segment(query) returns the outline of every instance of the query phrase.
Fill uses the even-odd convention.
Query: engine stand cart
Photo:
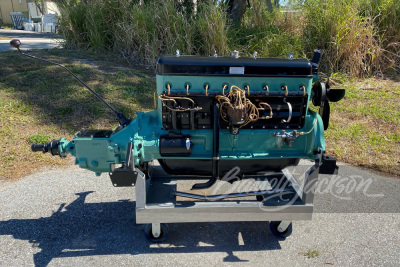
[[[168,234],[168,229],[165,224],[170,223],[213,222],[256,221],[269,221],[271,233],[284,239],[292,233],[292,220],[311,220],[313,209],[314,189],[319,173],[321,156],[319,156],[312,167],[306,172],[302,187],[288,170],[284,169],[279,173],[265,173],[248,177],[256,179],[260,189],[257,191],[206,196],[176,191],[178,180],[171,176],[148,177],[140,170],[136,168],[137,178],[135,187],[136,193],[136,224],[148,224],[145,230],[146,238],[153,242],[161,242],[165,240]],[[279,188],[271,188],[271,179],[279,179]],[[178,201],[177,197],[191,198],[199,201]],[[257,200],[237,200],[248,196],[255,196]],[[230,201],[233,197],[236,201]]]

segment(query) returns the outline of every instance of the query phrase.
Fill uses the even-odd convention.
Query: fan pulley
[[[312,89],[313,93],[312,102],[314,106],[320,106],[318,113],[321,117],[324,125],[324,130],[327,130],[329,125],[330,110],[330,106],[329,102],[336,102],[340,100],[344,97],[345,93],[345,89],[330,89],[329,84],[326,85],[320,81],[316,81],[313,85]]]

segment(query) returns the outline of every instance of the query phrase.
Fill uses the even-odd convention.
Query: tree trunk
[[[241,21],[242,18],[246,10],[246,8],[247,0],[228,0],[227,3],[227,9],[228,13],[232,19],[234,24],[238,26],[240,25]]]
[[[44,0],[41,0],[42,12],[41,11],[42,15],[41,13],[42,16],[45,15],[45,9]]]
[[[269,12],[271,13],[273,10],[273,8],[271,0],[265,0],[266,4],[267,7]]]

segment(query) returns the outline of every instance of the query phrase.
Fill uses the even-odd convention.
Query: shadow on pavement
[[[0,29],[0,35],[3,36],[13,38],[41,38],[58,39],[62,37],[58,34],[52,33],[43,33],[27,31],[19,30],[6,30],[2,29],[1,31]]]
[[[218,252],[226,252],[227,256],[220,260],[224,262],[248,262],[234,255],[234,251],[256,251],[280,249],[279,239],[268,232],[268,223],[258,222],[169,224],[169,236],[163,244],[152,244],[144,238],[143,225],[135,225],[135,202],[127,201],[100,203],[85,203],[85,197],[94,191],[88,191],[75,194],[79,197],[70,204],[62,204],[51,216],[37,219],[14,219],[6,221],[0,221],[0,235],[12,235],[15,239],[28,240],[34,247],[38,247],[42,250],[32,256],[36,266],[47,266],[53,258],[66,257],[81,257],[85,256],[125,254],[136,255],[140,254]]]

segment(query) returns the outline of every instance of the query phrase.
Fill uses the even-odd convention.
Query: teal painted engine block
[[[79,167],[93,171],[98,175],[107,171],[114,186],[135,186],[135,196],[136,224],[146,224],[145,237],[152,242],[163,242],[166,238],[169,230],[163,223],[246,221],[270,222],[270,233],[284,239],[292,233],[292,220],[310,220],[313,211],[314,189],[319,174],[337,174],[338,168],[335,159],[325,155],[324,131],[329,127],[330,103],[344,98],[345,89],[332,90],[319,79],[318,66],[322,52],[316,49],[312,60],[287,58],[256,58],[256,52],[252,58],[241,58],[235,50],[230,57],[217,57],[180,56],[178,50],[176,56],[163,56],[159,58],[156,81],[155,110],[148,112],[137,112],[135,119],[129,119],[117,111],[75,74],[61,64],[23,53],[19,48],[21,43],[17,38],[10,42],[22,55],[59,66],[67,71],[115,113],[121,125],[113,130],[80,130],[70,142],[63,138],[44,144],[33,144],[31,148],[34,152],[40,151],[64,157],[70,154],[76,158],[75,162]],[[190,190],[211,188],[219,180],[230,182],[245,179],[254,179],[259,190],[249,191],[197,194],[179,191],[177,180],[208,180],[194,184]],[[299,164],[300,159],[310,159],[315,163],[305,172],[302,187],[286,167]],[[309,108],[310,102],[319,107],[318,114]]]
[[[103,172],[111,173],[134,166],[146,172],[148,163],[157,160],[167,173],[177,175],[207,175],[220,177],[235,166],[239,167],[242,173],[254,173],[267,170],[279,171],[287,166],[297,165],[300,159],[315,159],[317,154],[325,151],[324,130],[324,121],[319,114],[309,109],[310,101],[322,106],[325,100],[320,95],[326,95],[326,88],[318,80],[316,64],[306,59],[216,57],[178,56],[163,56],[159,58],[156,80],[157,86],[156,94],[157,108],[149,112],[138,112],[135,118],[113,130],[83,130],[75,134],[74,138],[69,142],[62,138],[46,145],[46,149],[54,155],[64,157],[68,154],[74,156],[79,167],[93,171],[98,175]]]

